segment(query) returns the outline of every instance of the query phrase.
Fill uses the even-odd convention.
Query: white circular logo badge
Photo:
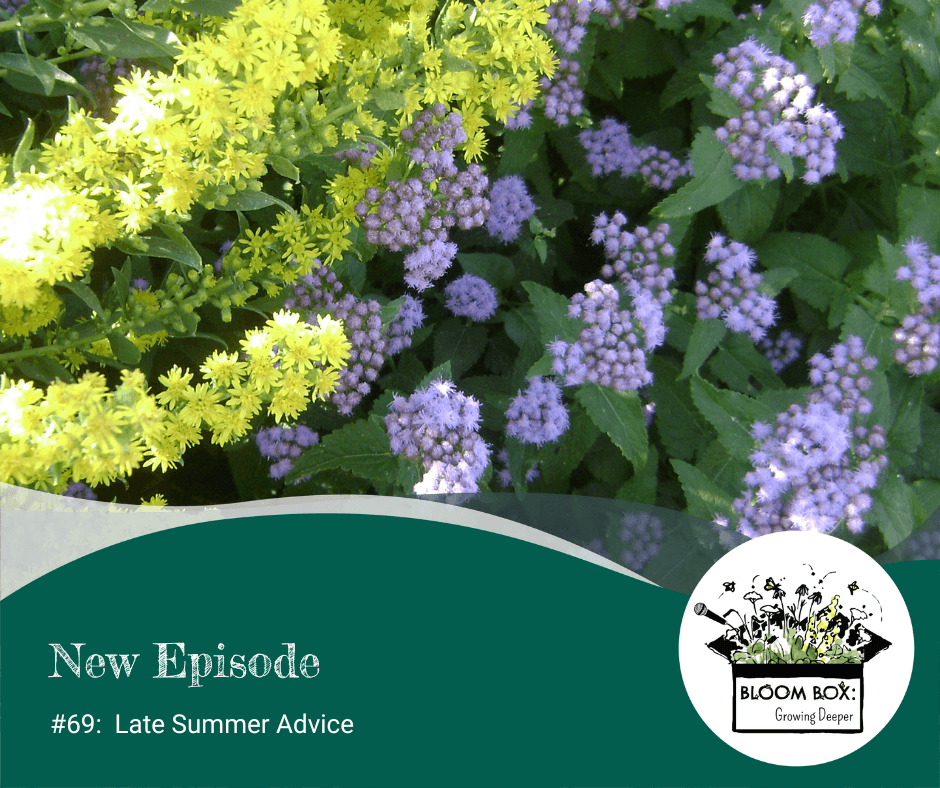
[[[691,596],[682,621],[679,642],[680,668],[688,695],[701,718],[724,742],[750,757],[776,765],[805,766],[829,762],[854,752],[878,734],[897,711],[909,685],[914,659],[913,629],[907,607],[892,579],[871,557],[843,540],[812,532],[784,532],[758,537],[730,551],[706,573]]]

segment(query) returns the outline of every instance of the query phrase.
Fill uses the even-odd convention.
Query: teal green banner
[[[0,603],[1,783],[5,786],[299,786],[303,785],[470,786],[915,786],[940,786],[940,637],[936,604],[940,562],[893,563],[886,568],[905,598],[914,626],[916,649],[910,688],[896,716],[871,742],[844,759],[813,767],[775,767],[746,757],[724,743],[701,721],[686,694],[679,667],[677,634],[689,597],[526,541],[456,525],[367,515],[296,515],[253,518],[186,526],[136,538],[79,559],[21,588]],[[820,746],[798,735],[793,746]]]

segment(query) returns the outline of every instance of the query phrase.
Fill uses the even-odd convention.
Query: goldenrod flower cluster
[[[261,328],[247,332],[241,343],[242,353],[215,352],[201,367],[203,382],[193,384],[193,372],[175,367],[159,379],[165,389],[155,396],[149,392],[144,374],[137,370],[123,370],[119,387],[110,391],[103,375],[90,372],[74,383],[54,382],[44,392],[31,383],[0,376],[0,481],[61,493],[70,481],[81,481],[93,486],[112,482],[143,466],[164,471],[179,464],[186,449],[200,441],[204,430],[209,432],[213,443],[224,445],[243,437],[251,428],[252,419],[263,412],[277,420],[296,418],[313,401],[325,399],[335,388],[339,373],[349,356],[350,347],[340,323],[325,316],[313,327],[293,313],[282,310]]]

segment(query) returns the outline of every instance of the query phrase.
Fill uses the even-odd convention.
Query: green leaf
[[[692,333],[684,359],[681,373],[678,379],[683,380],[696,372],[718,346],[727,333],[727,328],[724,322],[719,319],[700,319],[694,325]]]
[[[764,390],[778,390],[785,386],[773,369],[769,361],[754,345],[752,340],[744,334],[732,334],[710,361],[708,367],[721,381],[734,390],[742,392],[751,392],[754,388],[749,380],[752,376]]]
[[[581,403],[592,420],[600,430],[607,434],[627,459],[631,461],[635,469],[642,468],[647,461],[648,451],[648,435],[642,405],[636,392],[618,392],[612,389],[594,384],[586,384],[579,387],[575,398]]]
[[[486,347],[487,329],[483,326],[471,323],[462,318],[450,318],[438,324],[434,332],[434,357],[436,365],[447,361],[451,362],[454,376],[460,377],[479,359]]]
[[[761,402],[734,391],[718,389],[702,379],[696,377],[691,380],[692,399],[699,411],[716,428],[719,443],[733,456],[747,461],[754,449],[755,442],[750,433],[753,422],[774,423],[776,414]]]
[[[113,333],[108,335],[108,339],[111,349],[118,361],[124,364],[131,366],[137,365],[141,359],[141,353],[139,349],[123,335],[119,333]]]
[[[136,255],[143,255],[171,259],[193,268],[200,269],[203,265],[201,257],[189,241],[184,244],[171,239],[154,236],[138,236],[138,237],[122,239],[114,243],[116,247],[127,254]]]
[[[914,133],[923,146],[923,153],[929,168],[934,171],[940,171],[940,90],[934,97],[916,116],[914,120]]]
[[[921,442],[915,458],[915,465],[912,472],[918,476],[932,478],[940,477],[940,415],[932,407],[922,407],[920,428],[921,436]]]
[[[596,441],[600,433],[597,427],[579,404],[573,403],[570,409],[570,426],[557,443],[547,443],[537,453],[541,474],[536,483],[536,489],[552,493],[569,490],[571,485],[570,476],[581,463],[586,453]]]
[[[816,308],[825,310],[838,292],[844,288],[842,278],[852,257],[845,248],[822,236],[802,233],[776,233],[767,236],[756,248],[759,262],[767,269],[782,268],[796,269],[799,273],[799,277],[791,281],[789,286],[792,291]]]
[[[897,214],[899,229],[899,238],[903,243],[912,237],[917,237],[928,243],[935,252],[940,252],[940,222],[936,221],[940,213],[940,190],[907,184],[902,184],[898,190],[897,207]]]
[[[228,197],[225,206],[217,205],[217,210],[230,211],[250,211],[259,210],[276,204],[296,217],[296,213],[292,207],[285,202],[264,192],[256,191],[242,191]]]
[[[915,458],[921,442],[921,409],[924,397],[924,380],[910,377],[896,367],[892,367],[889,374],[889,389],[891,393],[891,406],[892,414],[891,425],[887,433],[888,456],[894,466],[900,470],[905,470],[915,464]],[[940,476],[940,468],[935,472]]]
[[[0,67],[14,73],[6,75],[6,79],[15,87],[24,91],[49,96],[61,94],[65,92],[88,91],[81,87],[75,78],[44,60],[27,55],[11,53],[0,53]],[[25,81],[13,78],[16,73],[24,76]],[[64,89],[57,92],[57,83],[61,83]]]
[[[376,416],[372,416],[351,423],[323,437],[321,442],[299,457],[287,479],[293,481],[305,475],[340,469],[371,482],[377,486],[384,485],[395,479],[398,472],[397,461],[391,451],[387,434],[383,422]]]
[[[878,53],[871,45],[856,43],[852,52],[851,65],[840,77],[837,89],[853,100],[859,100],[865,97],[878,99],[896,111],[900,111],[904,100],[906,88],[901,62],[900,51],[890,47],[885,53]]]
[[[616,499],[642,504],[655,505],[656,499],[658,467],[658,453],[655,446],[650,446],[648,460],[641,470],[636,470],[631,478],[621,486],[616,495]]]
[[[617,89],[622,93],[622,80],[643,79],[670,70],[678,55],[673,38],[658,32],[650,21],[640,18],[615,30],[602,30],[598,35],[598,49],[607,53],[595,63],[596,72],[618,96]]]
[[[483,278],[499,290],[507,290],[512,286],[515,276],[515,268],[511,260],[503,255],[490,253],[459,253],[456,258],[463,270],[467,273]]]
[[[527,488],[527,484],[525,478],[526,472],[530,466],[526,461],[527,447],[515,438],[509,437],[506,441],[505,447],[507,452],[508,462],[508,466],[514,491],[518,493],[524,494]]]
[[[713,521],[716,515],[722,515],[729,518],[734,516],[731,497],[719,488],[696,468],[680,460],[674,459],[669,460],[679,479],[688,508],[688,512],[694,516]]]
[[[687,216],[724,201],[741,188],[743,183],[734,176],[732,158],[723,145],[717,138],[713,130],[707,127],[701,127],[693,142],[691,156],[694,175],[691,181],[661,202],[653,211],[662,218]]]
[[[68,31],[79,43],[106,56],[130,59],[142,59],[168,57],[175,58],[179,53],[180,42],[175,33],[162,27],[107,17],[95,17],[95,24],[77,24]]]
[[[679,370],[673,363],[659,354],[654,354],[650,361],[650,368],[654,375],[652,390],[652,400],[657,404],[653,423],[669,456],[685,460],[691,460],[716,438],[714,432],[696,408],[692,400],[689,383],[677,381]]]
[[[537,157],[544,144],[544,140],[546,132],[546,122],[537,116],[533,120],[531,126],[527,128],[505,131],[503,138],[502,152],[497,172],[499,177],[521,174]]]
[[[876,527],[880,530],[889,549],[894,547],[910,535],[914,528],[914,494],[910,486],[904,483],[898,475],[889,466],[882,471],[877,488],[871,493],[872,506],[865,518],[867,523]]]
[[[76,296],[96,315],[101,315],[104,311],[102,306],[98,298],[92,290],[85,284],[79,281],[62,281],[55,284],[66,288]]]
[[[582,327],[582,323],[568,316],[569,299],[542,285],[529,281],[521,283],[523,287],[529,295],[541,330],[541,336],[543,344],[550,343],[557,338],[570,343],[577,341]]]
[[[47,384],[59,380],[70,383],[74,382],[73,376],[64,366],[50,358],[40,356],[40,357],[20,359],[14,362],[16,366],[24,376]]]
[[[35,130],[35,125],[31,117],[27,122],[27,127],[20,139],[13,156],[12,161],[12,173],[15,175],[21,172],[28,171],[29,167],[30,150],[33,142]]]
[[[930,519],[932,515],[940,509],[940,481],[932,479],[924,479],[913,482],[911,486],[914,493],[921,506],[923,515],[920,519],[920,524]]]
[[[436,366],[424,376],[422,380],[415,386],[415,390],[426,388],[434,382],[438,380],[453,381],[454,377],[452,370],[451,362],[448,360]]]
[[[775,213],[781,190],[779,181],[766,182],[762,180],[746,182],[744,186],[718,205],[718,213],[729,234],[737,241],[750,245],[755,244],[769,229]]]
[[[759,289],[767,295],[775,297],[793,280],[799,276],[800,272],[796,269],[792,268],[781,267],[771,269],[762,273],[762,281]]]
[[[929,79],[935,82],[940,81],[940,53],[937,46],[937,35],[927,18],[910,10],[904,10],[895,21],[896,27],[903,49],[908,52],[915,61],[924,71]]]
[[[371,94],[379,109],[383,112],[397,110],[405,107],[406,103],[405,97],[403,92],[395,90],[381,90],[375,91]]]
[[[300,171],[290,160],[284,157],[280,156],[269,155],[266,161],[276,173],[296,183],[300,181]]]

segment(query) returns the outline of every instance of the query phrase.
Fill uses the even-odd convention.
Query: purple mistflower
[[[316,324],[320,315],[328,315],[343,322],[345,331],[351,345],[350,354],[346,367],[342,370],[331,400],[341,414],[349,415],[369,392],[387,356],[393,355],[410,346],[412,333],[423,321],[424,317],[420,302],[410,297],[406,298],[398,314],[387,326],[383,326],[380,314],[381,304],[373,299],[360,300],[349,294],[343,294],[342,285],[331,271],[321,266],[298,280],[285,303],[286,308],[301,312],[309,324]]]
[[[940,255],[933,255],[927,244],[918,238],[912,238],[903,246],[903,253],[909,263],[898,268],[895,275],[897,280],[910,282],[920,306],[916,313],[902,317],[901,325],[891,335],[897,347],[893,355],[894,359],[912,375],[926,374],[934,370],[940,358],[940,326],[937,322],[937,317],[940,312]]]
[[[597,538],[584,545],[584,549],[594,553],[604,558],[609,560],[610,557],[605,546],[603,541],[599,538]]]
[[[767,336],[758,343],[759,349],[764,352],[774,371],[779,373],[797,359],[804,343],[789,331],[784,329],[774,340]]]
[[[528,192],[524,181],[519,175],[511,175],[502,178],[492,183],[489,192],[490,210],[485,226],[489,235],[509,244],[518,237],[522,224],[535,213],[535,205]]]
[[[569,425],[569,414],[562,401],[562,391],[554,381],[541,377],[528,378],[526,392],[519,391],[505,414],[508,421],[506,430],[508,435],[524,443],[534,444],[540,447],[546,443],[557,441],[566,431]]]
[[[508,466],[509,461],[507,449],[503,449],[494,457],[494,475],[501,487],[506,488],[510,487],[512,483],[511,473]],[[540,473],[538,463],[533,463],[526,472],[524,477],[527,484],[531,484],[539,477]]]
[[[531,100],[522,105],[514,105],[504,125],[507,130],[515,130],[529,128],[532,122],[532,117],[530,111],[533,103]]]
[[[418,390],[408,398],[396,396],[390,405],[385,421],[392,451],[412,459],[420,459],[425,470],[424,478],[414,486],[414,492],[420,494],[471,493],[479,492],[478,481],[489,463],[490,448],[479,435],[480,405],[475,399],[460,392],[451,381],[437,379],[426,388]]]
[[[709,272],[707,283],[696,282],[698,319],[721,318],[732,332],[748,334],[755,342],[764,338],[766,331],[776,321],[776,304],[774,300],[758,292],[763,279],[760,274],[751,269],[757,258],[752,249],[738,242],[729,241],[719,234],[714,234],[705,252],[705,261],[715,267]]]
[[[149,288],[150,284],[148,280],[144,278],[136,278],[131,281],[130,286],[131,290],[143,291]]]
[[[490,183],[479,165],[473,164],[461,172],[456,165],[455,148],[467,140],[459,113],[448,113],[443,104],[437,104],[417,114],[415,121],[400,133],[416,175],[404,181],[390,180],[384,192],[374,186],[366,190],[364,200],[354,207],[362,222],[368,242],[396,252],[409,247],[413,250],[405,257],[406,283],[422,291],[447,270],[457,250],[449,240],[450,229],[454,227],[465,230],[484,225],[491,204],[485,195]]]
[[[235,243],[231,240],[227,240],[222,243],[218,250],[219,256],[213,263],[213,267],[217,273],[221,273],[223,261],[226,255]]]
[[[569,54],[577,51],[586,32],[586,27],[593,9],[593,0],[556,0],[547,7],[549,18],[545,25],[546,30],[561,50]]]
[[[319,443],[319,435],[303,425],[276,425],[271,427],[260,429],[255,437],[256,445],[262,457],[272,462],[269,468],[269,474],[272,479],[279,480],[284,478],[293,468],[295,460],[308,448]],[[296,485],[311,478],[310,474],[292,482]]]
[[[467,317],[473,321],[480,322],[489,319],[495,313],[497,306],[497,294],[495,288],[483,278],[470,274],[466,274],[450,283],[445,290],[446,300],[445,305],[454,315]]]
[[[612,262],[602,266],[601,273],[605,279],[618,278],[632,296],[636,296],[642,290],[647,290],[653,298],[664,304],[672,300],[672,294],[668,289],[675,278],[674,268],[663,266],[662,261],[674,256],[676,249],[667,241],[670,230],[669,224],[661,223],[652,231],[645,227],[639,227],[632,233],[624,229],[628,219],[619,211],[609,218],[603,213],[596,217],[591,238],[593,243],[603,245],[605,257]]]
[[[7,15],[12,16],[30,0],[0,0],[0,11]]]
[[[638,149],[632,144],[627,125],[612,118],[605,118],[596,129],[586,129],[579,133],[579,140],[586,153],[587,160],[595,176],[607,175],[617,171],[624,177],[630,177],[638,171],[642,163]]]
[[[873,505],[869,491],[876,486],[880,472],[887,463],[885,432],[881,425],[868,426],[865,422],[872,409],[871,403],[864,395],[872,383],[865,373],[877,366],[877,359],[865,355],[862,339],[852,336],[843,344],[834,345],[828,357],[818,353],[810,359],[810,381],[815,387],[803,405],[795,404],[776,417],[776,426],[755,421],[751,431],[756,446],[750,457],[754,468],[744,476],[745,493],[732,504],[738,516],[737,530],[749,538],[783,530],[810,530],[827,533],[844,521],[851,532],[858,533],[864,528],[863,514]]]
[[[623,549],[620,555],[621,563],[636,573],[640,573],[651,559],[658,555],[660,546],[663,539],[663,525],[660,519],[654,515],[643,512],[625,514],[621,521],[621,527],[619,537]]]
[[[912,534],[905,544],[906,560],[940,560],[940,531],[935,528],[931,530],[922,529]]]
[[[74,481],[69,483],[63,496],[79,499],[88,500],[98,500],[97,496],[94,492],[91,487],[83,483]]]
[[[771,148],[783,155],[804,160],[803,180],[810,185],[835,171],[835,143],[845,135],[835,115],[822,105],[810,105],[816,93],[805,74],[798,73],[793,63],[771,52],[753,37],[723,53],[716,54],[712,61],[717,71],[713,83],[715,89],[726,93],[736,100],[741,114],[730,118],[714,132],[735,160],[734,173],[740,180],[775,179],[781,176],[780,167],[770,155]]]
[[[584,111],[583,103],[584,95],[579,83],[580,64],[576,61],[561,58],[555,73],[552,78],[544,76],[540,78],[540,86],[545,93],[543,110],[546,118],[553,121],[559,126],[567,126],[569,122],[581,116]]]
[[[663,190],[670,190],[677,178],[693,175],[691,161],[681,162],[667,151],[661,150],[652,145],[639,150],[637,154],[640,159],[639,173],[646,184],[651,187]]]
[[[881,12],[880,0],[822,0],[809,6],[804,15],[803,20],[812,44],[819,48],[827,46],[834,42],[849,43],[854,42],[859,20],[859,12],[863,10],[865,14],[871,17],[876,16]]]
[[[585,323],[577,342],[571,343],[558,339],[548,345],[553,359],[553,371],[564,379],[564,385],[579,385],[586,382],[606,386],[618,391],[635,390],[652,383],[653,376],[647,367],[648,353],[664,342],[665,330],[662,305],[643,289],[632,299],[631,310],[621,309],[620,294],[614,286],[595,279],[584,286],[584,293],[575,294],[569,308],[569,316]]]

